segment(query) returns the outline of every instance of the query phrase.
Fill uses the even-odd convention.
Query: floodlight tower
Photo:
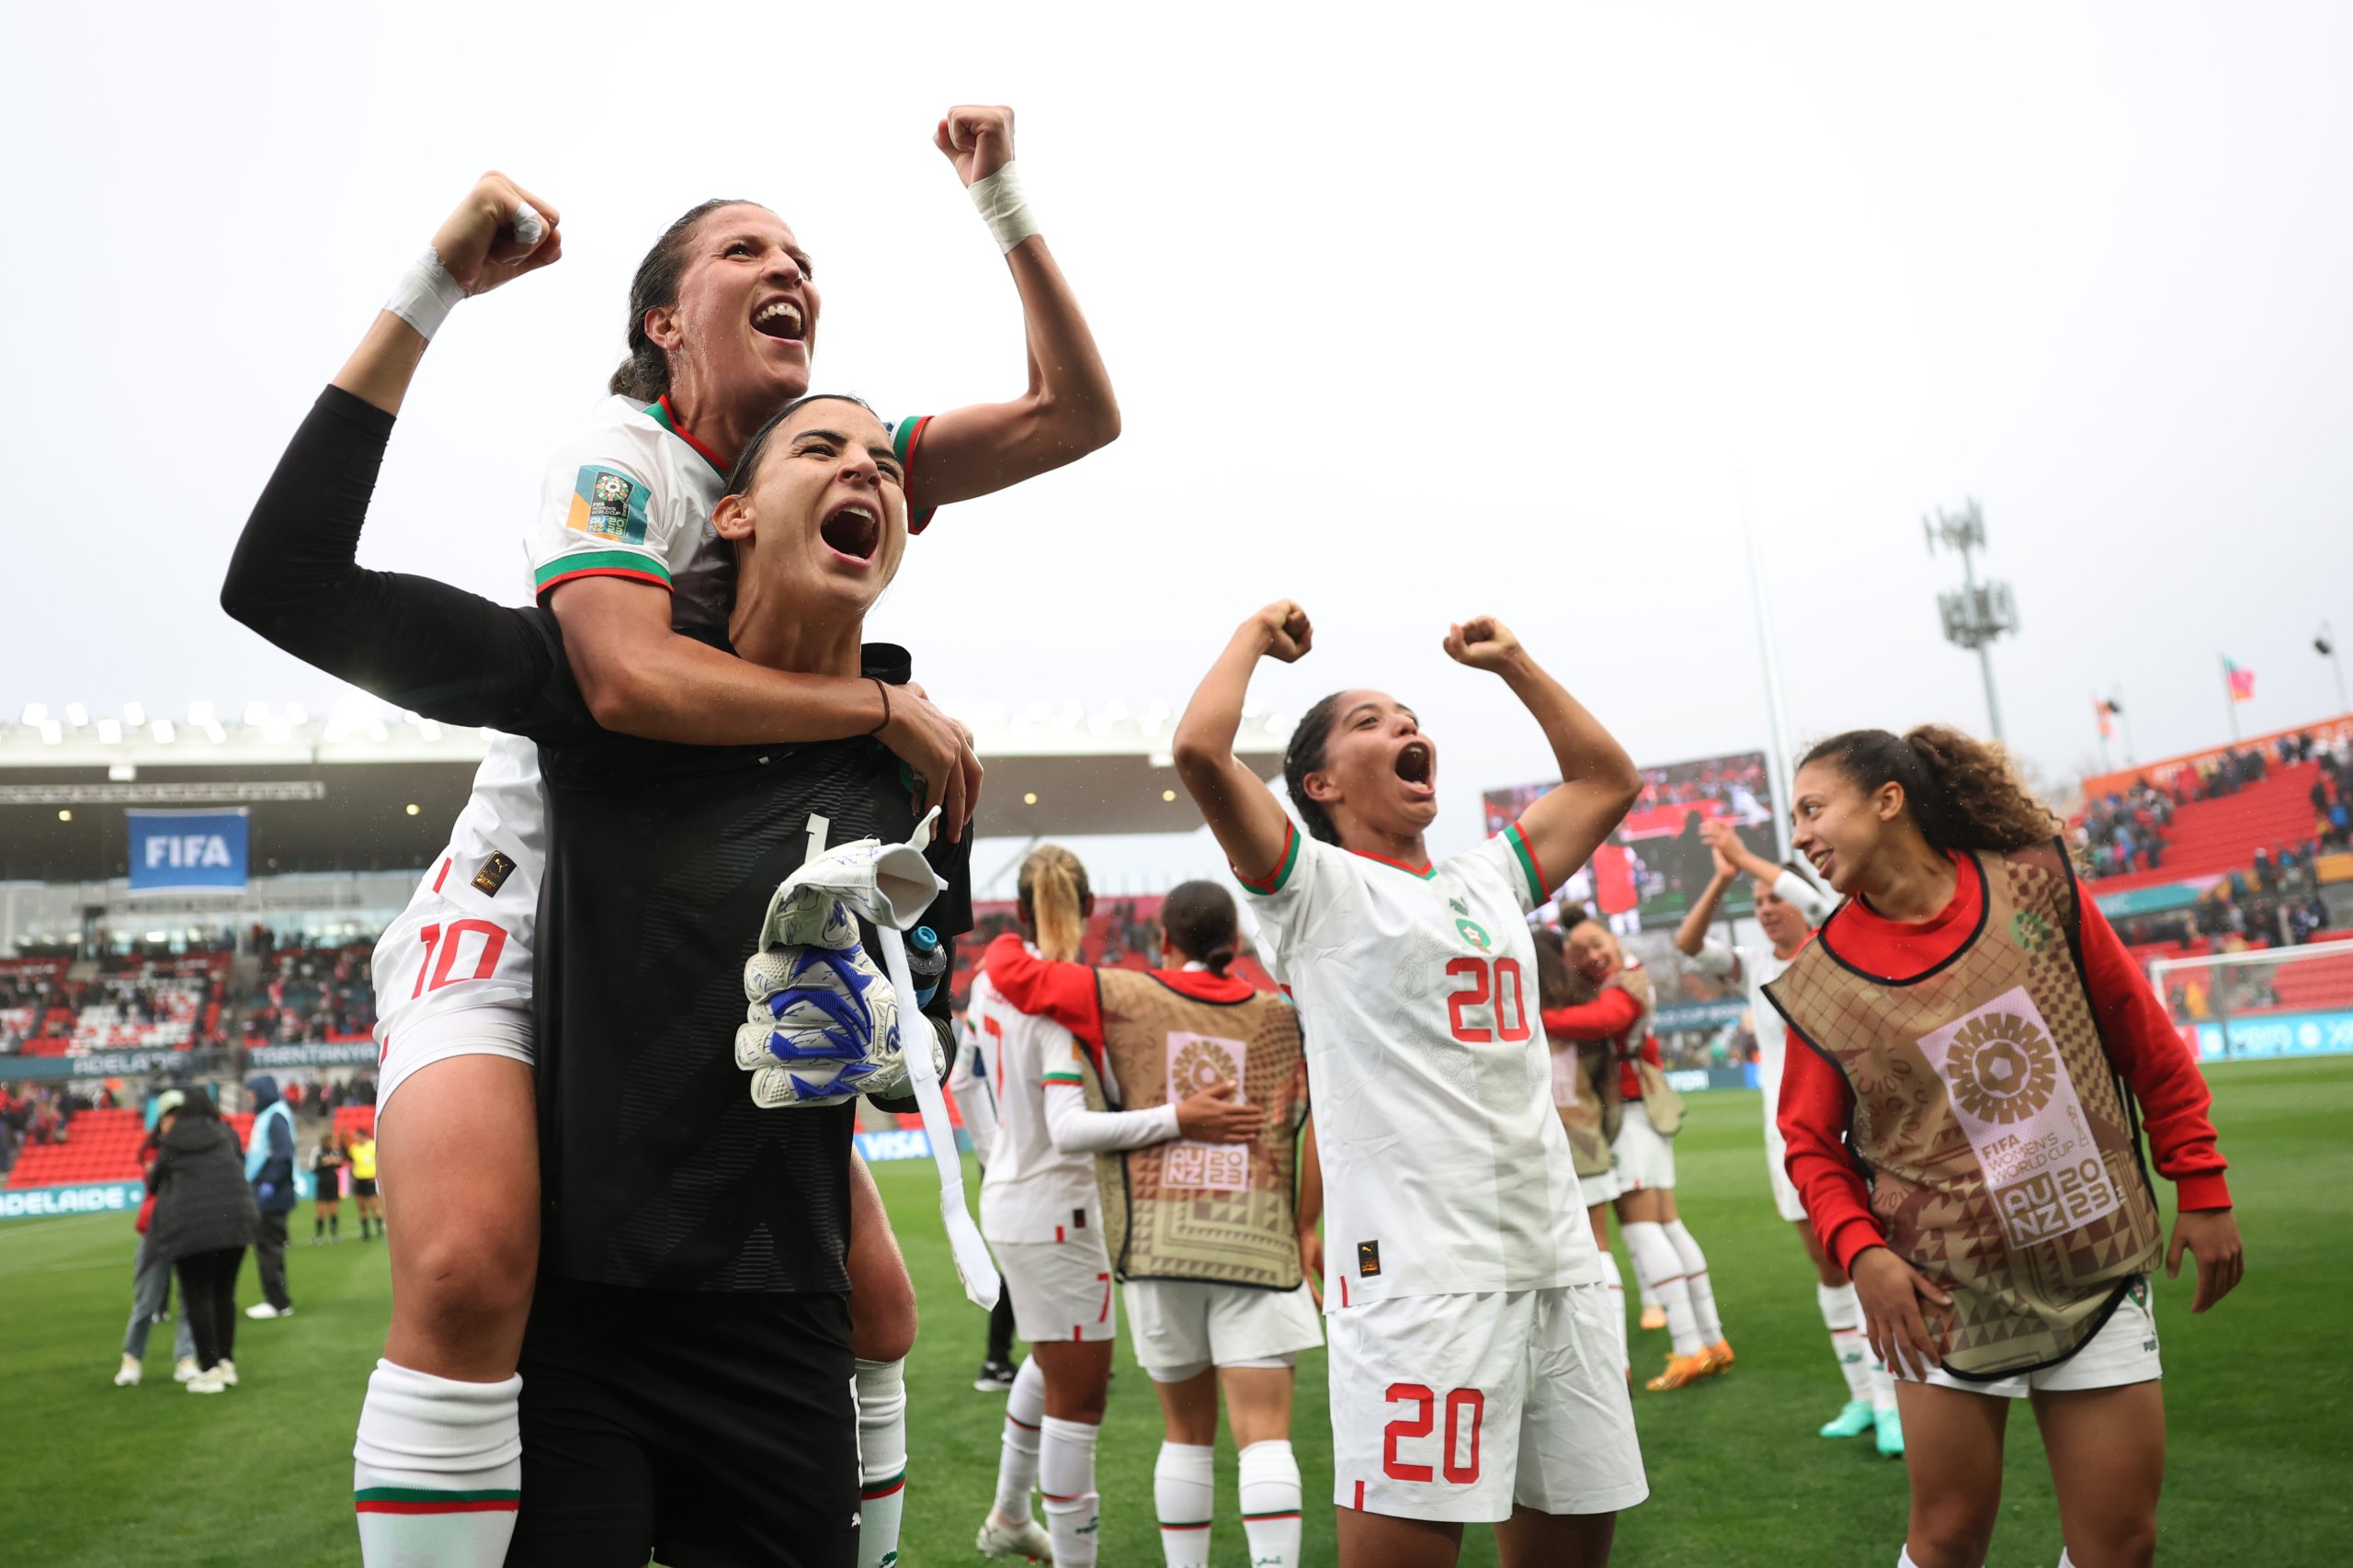
[[[1979,502],[1972,496],[1957,514],[1939,509],[1933,518],[1924,514],[1922,523],[1927,548],[1933,557],[1939,545],[1961,554],[1965,577],[1962,589],[1938,595],[1946,640],[1957,646],[1975,652],[1979,658],[1993,738],[1999,742],[2004,736],[1988,647],[1998,636],[2019,630],[2013,590],[2006,582],[1991,580],[1980,585],[1974,574],[1974,552],[1985,546],[1985,533]]]

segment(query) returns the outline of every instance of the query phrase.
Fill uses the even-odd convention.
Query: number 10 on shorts
[[[1410,1405],[1415,1414],[1389,1422],[1385,1428],[1383,1471],[1391,1480],[1430,1483],[1440,1469],[1447,1483],[1457,1485],[1476,1483],[1480,1474],[1480,1431],[1484,1404],[1483,1392],[1472,1388],[1456,1388],[1443,1395],[1443,1436],[1433,1454],[1428,1441],[1438,1428],[1439,1396],[1427,1385],[1409,1383],[1390,1384],[1385,1396],[1388,1403]],[[1409,1443],[1417,1455],[1438,1460],[1438,1466],[1407,1459],[1404,1447]]]

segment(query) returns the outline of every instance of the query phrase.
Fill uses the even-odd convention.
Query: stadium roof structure
[[[128,835],[121,810],[249,806],[251,875],[421,868],[443,845],[492,734],[351,702],[324,716],[254,702],[238,713],[197,701],[176,719],[131,704],[115,716],[29,704],[17,722],[0,722],[0,881],[92,881],[127,874]],[[987,774],[979,830],[991,837],[1194,831],[1201,820],[1177,783],[1169,749],[1176,716],[1165,702],[1132,712],[1120,703],[1092,712],[1075,703],[968,714]],[[1289,722],[1253,708],[1237,736],[1236,754],[1263,778],[1278,774]]]

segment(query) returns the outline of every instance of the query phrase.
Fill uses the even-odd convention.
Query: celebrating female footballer
[[[1232,750],[1251,674],[1262,657],[1291,662],[1309,652],[1312,627],[1298,604],[1279,600],[1243,623],[1194,696],[1173,737],[1178,773],[1250,892],[1273,967],[1308,1019],[1307,1056],[1324,1180],[1329,1365],[1340,1553],[1346,1568],[1412,1568],[1457,1561],[1464,1520],[1493,1520],[1506,1568],[1606,1563],[1617,1512],[1647,1495],[1624,1381],[1605,1316],[1609,1309],[1569,1143],[1552,1103],[1526,917],[1552,890],[1544,868],[1581,866],[1632,803],[1641,779],[1618,742],[1491,617],[1450,627],[1443,645],[1456,662],[1499,676],[1541,725],[1564,779],[1497,838],[1433,866],[1423,838],[1436,813],[1437,750],[1411,710],[1382,692],[1344,689],[1313,704],[1290,737],[1283,771],[1308,839]]]
[[[1653,1107],[1674,1097],[1658,1068],[1658,1046],[1650,1030],[1654,994],[1648,974],[1607,926],[1589,915],[1564,932],[1565,946],[1585,980],[1599,989],[1592,1003],[1545,1011],[1543,1021],[1548,1034],[1574,1041],[1608,1040],[1615,1057],[1621,1117],[1612,1142],[1615,1176],[1621,1190],[1613,1202],[1642,1287],[1660,1301],[1672,1339],[1665,1369],[1644,1385],[1654,1392],[1677,1389],[1730,1368],[1734,1358],[1716,1311],[1705,1257],[1674,1205],[1676,1173],[1670,1139],[1674,1125],[1661,1120]]]
[[[710,521],[723,470],[750,431],[806,387],[819,304],[808,256],[779,218],[750,202],[707,202],[676,222],[642,262],[631,288],[628,359],[601,416],[556,456],[529,548],[540,600],[557,614],[583,694],[601,724],[622,733],[704,743],[830,740],[870,733],[904,759],[960,833],[979,790],[969,738],[915,689],[887,699],[870,679],[762,668],[721,651],[733,579]],[[495,739],[451,838],[377,949],[388,1182],[421,1220],[394,1237],[395,1319],[362,1414],[356,1492],[380,1490],[369,1472],[430,1471],[462,1505],[445,1517],[418,1498],[394,1511],[360,1508],[364,1549],[381,1554],[429,1537],[450,1562],[498,1562],[512,1516],[473,1499],[514,1487],[514,1365],[528,1305],[538,1224],[530,1080],[532,931],[545,847],[545,800],[529,742]],[[941,121],[935,140],[991,218],[1026,304],[1031,388],[1022,399],[900,424],[893,445],[926,507],[988,492],[1079,457],[1117,433],[1117,409],[1082,317],[1013,185],[1010,110],[959,107]],[[526,194],[494,174],[454,213],[346,372],[346,385],[382,408],[396,409],[432,329],[454,301],[558,258],[562,234],[551,210],[536,244],[516,237]],[[892,1550],[904,1490],[904,1401],[898,1367],[914,1335],[914,1301],[871,1179],[858,1169],[852,1191],[861,1218],[854,1255],[871,1562]]]
[[[1233,897],[1213,882],[1188,881],[1169,892],[1159,907],[1161,966],[1143,971],[1048,960],[1010,932],[991,943],[984,962],[992,992],[1019,1012],[1051,1017],[1084,1047],[1109,1109],[1089,1109],[1082,1083],[1048,1081],[1045,1126],[1057,1150],[1107,1155],[1096,1167],[1106,1212],[1104,1233],[1141,1363],[1161,1398],[1165,1435],[1154,1469],[1155,1501],[1166,1568],[1206,1568],[1213,1536],[1214,1443],[1222,1387],[1239,1463],[1239,1501],[1253,1568],[1295,1568],[1300,1559],[1302,1483],[1289,1437],[1296,1356],[1323,1341],[1304,1261],[1311,1232],[1294,1201],[1295,1154],[1305,1102],[1300,1022],[1289,1003],[1225,972],[1240,950]],[[1209,1160],[1203,1144],[1247,1143],[1239,1162]]]
[[[1974,1568],[1984,1562],[1998,1513],[2008,1402],[2030,1399],[2050,1460],[2065,1545],[2073,1568],[2133,1568],[2153,1562],[2165,1452],[2165,1405],[2148,1277],[2162,1260],[2174,1276],[2187,1249],[2199,1263],[2193,1312],[2206,1311],[2241,1279],[2244,1259],[2200,1068],[2111,927],[2077,885],[2053,815],[2018,780],[2001,749],[1939,726],[1909,732],[1850,731],[1813,747],[1793,780],[1794,846],[1845,900],[1766,992],[1803,1049],[1788,1051],[1779,1108],[1790,1175],[1824,1248],[1853,1278],[1872,1345],[1897,1375],[1913,1504],[1901,1564],[1913,1568]],[[2139,1149],[2140,1125],[2179,1199],[2170,1250]]]
[[[1769,1184],[1779,1217],[1793,1223],[1818,1274],[1817,1304],[1849,1396],[1838,1415],[1818,1430],[1823,1438],[1844,1438],[1872,1432],[1879,1453],[1896,1458],[1903,1453],[1902,1426],[1891,1378],[1869,1349],[1851,1281],[1827,1254],[1806,1218],[1803,1204],[1786,1173],[1786,1148],[1778,1125],[1778,1103],[1785,1057],[1786,1029],[1763,988],[1784,971],[1835,902],[1793,869],[1772,864],[1747,848],[1730,822],[1711,818],[1699,827],[1713,861],[1713,876],[1687,914],[1676,936],[1677,948],[1708,975],[1745,983],[1757,1052]],[[1743,874],[1751,880],[1756,918],[1769,946],[1761,950],[1733,947],[1708,933],[1725,892]]]

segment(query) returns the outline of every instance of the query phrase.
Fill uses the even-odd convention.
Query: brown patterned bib
[[[2134,1108],[2103,1042],[2081,968],[2079,892],[2060,845],[1972,858],[1960,870],[1984,882],[1982,923],[1953,958],[1916,976],[1867,975],[1838,955],[1842,906],[1765,994],[1805,1042],[1838,1068],[1855,1094],[1849,1144],[1866,1168],[1872,1209],[1893,1251],[1951,1294],[1956,1311],[1942,1355],[1945,1369],[1962,1379],[1991,1380],[2050,1365],[2070,1357],[2102,1326],[2131,1281],[2153,1269],[2162,1254],[2160,1219],[2139,1153]]]
[[[1108,969],[1097,973],[1107,1052],[1126,1110],[1165,1106],[1224,1079],[1239,1083],[1241,1099],[1267,1109],[1267,1124],[1255,1142],[1214,1145],[1183,1139],[1097,1157],[1107,1245],[1120,1278],[1195,1279],[1274,1290],[1294,1290],[1304,1278],[1296,1231],[1293,1194],[1297,1131],[1307,1108],[1302,1039],[1297,1012],[1281,998],[1263,993],[1226,1005],[1187,996],[1146,972]],[[1091,1107],[1104,1104],[1099,1082],[1090,1073],[1086,1086]]]

